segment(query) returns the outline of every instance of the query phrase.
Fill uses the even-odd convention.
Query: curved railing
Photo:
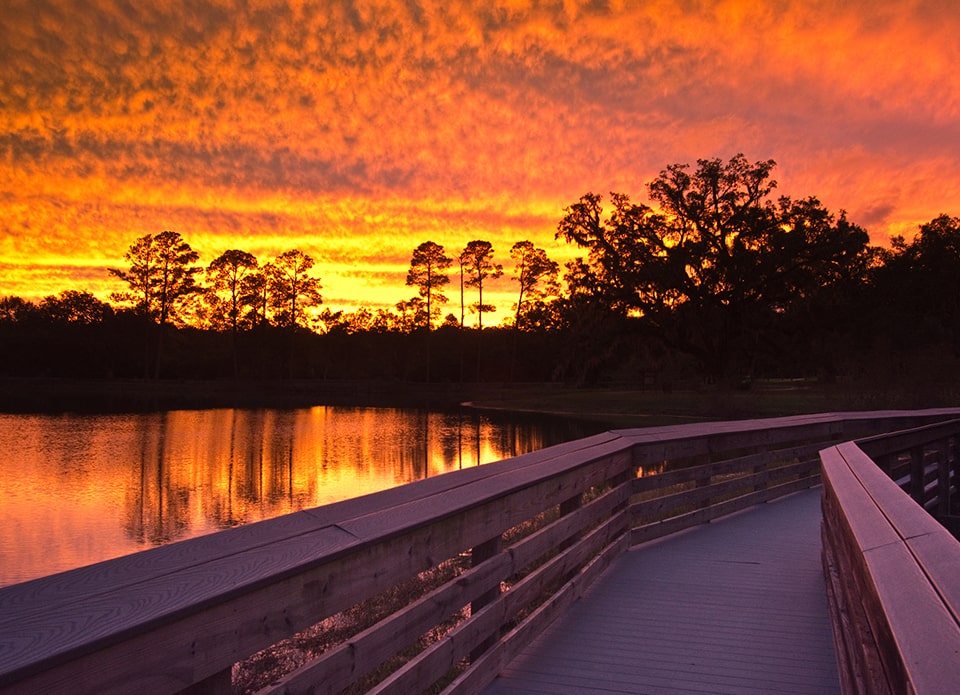
[[[819,449],[858,436],[936,421],[958,411],[937,411],[831,414],[617,431],[346,501],[182,542],[0,589],[0,691],[14,693],[109,693],[230,692],[233,665],[324,620],[330,631],[360,614],[371,619],[264,688],[264,692],[339,692],[347,688],[407,694],[428,689],[476,693],[626,547],[819,482]],[[382,612],[386,596],[400,603]]]
[[[956,693],[960,687],[960,542],[945,528],[954,524],[960,479],[960,419],[948,422],[840,444],[821,451],[823,486],[823,556],[843,693]]]

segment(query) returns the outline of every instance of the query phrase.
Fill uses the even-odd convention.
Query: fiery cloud
[[[882,244],[892,232],[908,234],[941,212],[960,215],[960,74],[960,15],[944,0],[833,3],[818,0],[651,2],[419,1],[208,0],[131,3],[120,0],[7,0],[0,21],[0,295],[41,296],[71,287],[106,294],[114,286],[103,268],[120,265],[125,248],[139,235],[175,228],[209,261],[226,248],[245,248],[264,260],[295,246],[316,257],[329,307],[388,306],[411,295],[402,275],[414,247],[429,238],[456,254],[471,238],[489,239],[507,268],[509,246],[528,238],[562,261],[576,254],[552,240],[562,209],[587,191],[622,191],[643,198],[645,184],[668,164],[743,153],[750,159],[775,158],[780,192],[795,196],[818,195],[831,210],[844,209]],[[494,296],[504,316],[515,292],[507,272]]]

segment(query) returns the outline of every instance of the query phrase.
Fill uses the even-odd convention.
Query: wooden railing
[[[384,596],[401,586],[430,586],[386,614],[263,688],[268,693],[332,693],[348,689],[405,694],[430,689],[461,693],[477,693],[535,635],[578,596],[626,547],[819,482],[818,449],[858,436],[936,421],[956,410],[825,415],[616,431],[347,501],[230,530],[0,589],[0,689],[5,693],[111,693],[230,692],[233,665],[321,621],[339,627],[350,616],[376,614]]]
[[[948,522],[953,516],[960,476],[957,446],[960,436],[960,420],[839,444],[821,452],[824,490],[823,554],[827,590],[844,695],[856,693],[954,693],[960,691],[960,544],[932,514]]]

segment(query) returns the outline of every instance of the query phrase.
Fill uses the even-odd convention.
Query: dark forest
[[[518,292],[512,316],[497,326],[484,326],[483,284],[505,273],[488,241],[474,240],[452,256],[440,245],[426,241],[414,249],[407,283],[417,294],[389,311],[362,308],[353,313],[323,311],[320,278],[312,274],[313,259],[294,249],[265,264],[240,249],[227,250],[206,267],[180,234],[166,231],[136,239],[125,258],[126,268],[110,271],[128,288],[104,302],[84,290],[69,290],[34,303],[15,296],[0,299],[0,376],[95,379],[208,380],[318,379],[445,383],[555,382],[577,386],[610,383],[662,389],[706,383],[747,389],[757,379],[799,377],[826,382],[872,383],[893,379],[950,380],[960,354],[960,219],[944,214],[919,227],[913,239],[893,238],[888,246],[872,246],[867,232],[841,213],[827,211],[817,198],[774,197],[773,161],[749,162],[739,154],[727,162],[701,159],[696,167],[672,165],[646,186],[650,204],[635,203],[626,194],[585,195],[565,209],[555,234],[584,252],[563,269],[528,241],[516,242],[507,265]],[[482,327],[465,328],[467,311]]]

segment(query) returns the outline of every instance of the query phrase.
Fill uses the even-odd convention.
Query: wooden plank
[[[504,519],[501,530],[505,530],[530,517],[527,504],[518,510],[510,504],[518,499],[541,500],[534,505],[541,511],[614,477],[631,467],[629,452],[618,443],[592,449],[589,457],[568,461],[543,463],[543,470],[514,470],[431,499],[426,503],[419,501],[382,510],[374,510],[364,516],[342,521],[339,525],[357,537],[367,539],[385,537],[439,518],[461,512],[466,508],[492,503],[502,508]]]
[[[137,584],[256,549],[315,532],[324,527],[308,514],[300,512],[201,537],[190,539],[22,583],[0,588],[0,634],[4,634],[32,614],[39,612],[44,613],[98,596],[124,591]]]
[[[926,443],[956,435],[960,435],[960,418],[946,421],[925,425],[897,432],[888,432],[856,440],[857,446],[873,460],[888,455],[905,451]]]
[[[900,538],[907,538],[928,533],[937,523],[928,513],[908,496],[887,476],[879,469],[867,455],[855,443],[847,443],[836,447],[853,474],[869,496],[883,513]]]
[[[590,451],[597,445],[615,443],[618,439],[617,435],[605,434],[551,447],[503,461],[447,474],[348,500],[168,545],[59,574],[0,589],[0,626],[19,622],[26,615],[20,611],[38,610],[44,612],[55,606],[115,591],[163,574],[171,574],[203,563],[241,554],[261,546],[275,544],[344,520],[364,516],[373,508],[385,510],[423,500],[471,485],[482,480],[543,463]]]
[[[904,544],[895,544],[871,549],[864,555],[884,614],[882,618],[890,628],[894,643],[887,648],[897,652],[887,658],[896,658],[901,662],[906,673],[905,687],[912,693],[940,693],[953,692],[960,680],[960,629]],[[867,616],[878,621],[878,616]]]
[[[748,493],[704,508],[681,514],[659,521],[641,525],[633,528],[631,535],[631,547],[705,523],[729,514],[815,486],[819,483],[819,476],[814,476],[782,484],[760,491]]]
[[[337,693],[416,639],[434,625],[490,588],[511,576],[573,534],[573,530],[591,526],[608,515],[629,496],[629,485],[622,484],[567,516],[561,518],[502,552],[498,556],[463,574],[402,610],[299,669],[263,692],[292,692]]]
[[[398,612],[391,615],[337,647],[332,649],[261,691],[262,695],[270,693],[310,693],[314,695],[331,695],[341,692],[358,679],[371,672],[387,659],[408,646],[430,629],[510,575],[513,570],[512,559],[508,553],[502,553],[477,567],[472,568]]]
[[[625,515],[621,514],[603,524],[565,551],[526,576],[513,587],[424,651],[370,691],[375,694],[419,692],[430,686],[473,650],[488,635],[497,631],[540,595],[556,580],[574,571],[578,571],[588,558],[624,532],[626,524]]]
[[[732,475],[753,469],[757,465],[763,465],[800,458],[805,460],[816,461],[815,456],[826,445],[822,443],[811,444],[763,452],[698,466],[692,466],[634,479],[634,492],[642,492],[694,481],[706,476]]]
[[[540,634],[597,580],[601,577],[626,550],[628,534],[624,534],[608,546],[573,578],[508,633],[493,647],[476,660],[443,691],[444,695],[479,695],[504,667]]]
[[[677,510],[715,498],[745,492],[754,492],[768,485],[772,479],[780,479],[795,476],[801,476],[808,478],[813,474],[819,475],[819,462],[811,460],[785,466],[779,468],[746,475],[674,493],[666,494],[659,497],[634,503],[631,507],[632,518],[636,520],[672,514]],[[636,492],[636,482],[637,478],[634,482],[634,491]]]
[[[862,483],[853,473],[839,447],[831,447],[821,452],[821,461],[824,472],[823,480],[826,499],[835,499],[839,505],[840,519],[851,532],[859,547],[865,551],[877,547],[898,542],[900,540],[879,509],[864,489]]]
[[[501,673],[486,694],[519,693],[533,687],[544,693],[575,692],[666,693],[670,692],[807,693],[822,695],[837,691],[834,658],[824,602],[819,557],[819,492],[808,491],[631,551],[580,600]]]

